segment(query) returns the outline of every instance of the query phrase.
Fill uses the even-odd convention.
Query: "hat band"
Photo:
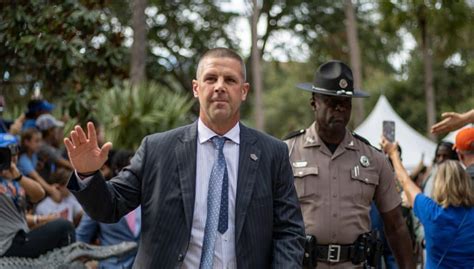
[[[343,95],[348,95],[352,96],[353,94],[353,92],[352,91],[340,90],[333,92],[335,91],[331,91],[326,89],[313,86],[312,85],[312,89],[315,90],[326,92],[330,94]]]

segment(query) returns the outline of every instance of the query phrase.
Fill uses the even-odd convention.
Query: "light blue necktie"
[[[224,158],[223,149],[226,139],[225,137],[214,136],[211,140],[214,145],[218,155],[212,169],[209,184],[207,203],[207,214],[203,246],[200,264],[200,269],[210,269],[213,267],[214,249],[218,229],[222,235],[227,230],[228,224],[228,180],[225,157]]]

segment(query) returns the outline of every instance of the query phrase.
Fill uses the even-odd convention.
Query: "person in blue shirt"
[[[45,192],[37,182],[30,178],[21,174],[16,165],[18,158],[18,143],[16,138],[9,134],[0,134],[0,148],[2,149],[0,173],[0,221],[1,225],[0,234],[0,258],[5,257],[20,257],[35,258],[53,249],[69,245],[75,241],[74,227],[66,220],[58,219],[45,224],[39,225],[40,220],[34,218],[32,223],[29,222],[25,214],[26,210],[26,198],[28,197],[30,202],[36,203],[44,197]],[[36,226],[30,229],[31,224]]]
[[[124,241],[134,241],[138,243],[141,227],[141,207],[139,207],[134,210],[122,218],[116,223],[102,223],[94,220],[86,214],[83,216],[79,225],[76,230],[76,240],[80,242],[91,243],[98,239],[100,245],[105,246],[118,244]],[[136,251],[122,257],[113,257],[100,262],[98,267],[106,269],[114,269],[131,268],[133,264],[136,255]],[[118,174],[122,168],[130,164],[130,160],[133,156],[134,152],[125,150],[120,150],[113,154],[111,165],[112,177]]]
[[[38,152],[40,145],[42,139],[41,134],[36,128],[30,128],[22,132],[21,139],[21,153],[19,157],[18,164],[18,168],[22,174],[27,176],[37,181],[46,192],[54,201],[59,203],[62,200],[60,191],[52,185],[47,182],[37,171],[38,165]]]
[[[426,268],[474,268],[474,183],[458,161],[448,160],[439,165],[434,181],[433,198],[428,197],[422,193],[420,189],[410,178],[402,164],[395,144],[391,143],[382,137],[382,148],[389,156],[394,166],[397,177],[405,192],[409,203],[413,208],[415,215],[419,218],[425,229],[425,238],[427,254],[426,261]]]

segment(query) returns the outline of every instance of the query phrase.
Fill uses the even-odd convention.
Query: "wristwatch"
[[[16,182],[22,181],[20,180],[24,177],[22,176],[24,175],[20,174],[21,175],[13,179],[13,181],[18,181]]]

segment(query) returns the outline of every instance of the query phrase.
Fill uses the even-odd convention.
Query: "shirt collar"
[[[210,140],[211,138],[215,136],[220,136],[217,134],[204,124],[200,118],[198,120],[198,135],[199,143],[202,144]],[[230,140],[236,144],[240,144],[240,125],[237,121],[236,125],[225,134],[223,136]]]
[[[307,147],[320,146],[322,142],[316,131],[316,122],[312,122],[314,123],[306,130],[304,138],[304,143],[303,147]],[[347,149],[357,150],[357,148],[355,145],[354,137],[352,136],[350,131],[346,128],[345,133],[344,139],[342,140],[340,144],[344,145]]]

